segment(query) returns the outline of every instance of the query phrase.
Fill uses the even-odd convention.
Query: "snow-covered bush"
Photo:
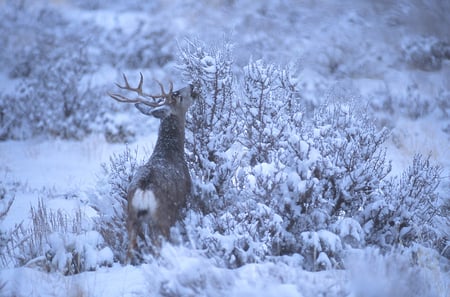
[[[437,104],[439,108],[442,112],[445,117],[449,118],[450,116],[450,91],[441,90],[437,98]]]
[[[278,255],[280,247],[281,235],[283,231],[281,217],[277,214],[268,206],[253,200],[239,201],[225,209],[218,210],[214,213],[210,213],[205,215],[195,211],[189,211],[185,220],[187,234],[190,246],[204,251],[207,256],[215,260],[218,265],[233,268],[239,267],[248,263],[254,263],[264,261],[269,255]]]
[[[2,53],[6,59],[5,63],[12,70],[9,74],[11,78],[15,78],[19,81],[17,85],[18,92],[12,94],[6,93],[0,94],[0,107],[2,114],[0,118],[2,129],[0,139],[21,139],[39,135],[73,139],[80,139],[92,131],[105,109],[105,105],[98,98],[101,91],[90,86],[84,79],[87,74],[91,72],[94,65],[89,60],[87,49],[89,44],[85,32],[81,32],[70,25],[58,11],[46,6],[37,8],[18,8],[13,12],[6,10],[4,15],[12,22],[5,25],[2,19],[2,25],[10,38],[6,40],[5,49]],[[89,33],[90,26],[86,24],[85,28]]]
[[[325,230],[320,230],[318,231],[306,231],[301,233],[299,242],[301,255],[305,258],[303,267],[309,270],[321,270],[335,268],[340,268],[340,261],[342,250],[342,245],[340,237],[332,232]]]
[[[425,116],[435,109],[439,99],[435,98],[427,98],[421,93],[416,84],[412,84],[407,86],[405,95],[401,97],[396,98],[394,108],[404,115],[413,119],[417,119],[421,117]]]
[[[369,244],[382,245],[373,225],[389,225],[384,217],[375,224],[372,210],[379,204],[401,205],[403,197],[395,191],[395,182],[386,181],[391,169],[383,144],[389,136],[388,129],[378,129],[361,106],[353,102],[330,102],[315,110],[313,117],[305,118],[295,81],[287,69],[260,61],[250,61],[241,75],[234,76],[230,66],[232,59],[228,45],[212,50],[197,42],[188,42],[187,49],[181,49],[181,68],[185,76],[202,94],[201,99],[192,109],[188,124],[187,150],[195,187],[192,205],[194,209],[186,218],[185,223],[191,246],[206,250],[208,255],[223,265],[235,267],[251,262],[264,261],[269,256],[300,253],[305,268],[313,270],[343,267],[343,252],[349,248],[362,248]],[[436,188],[422,183],[415,183],[409,186],[419,193],[435,194]],[[415,160],[415,167],[428,171],[425,165]],[[429,174],[436,180],[439,174],[431,168]],[[422,241],[416,236],[409,242],[428,242],[428,238]],[[436,210],[436,199],[431,199],[429,206]],[[433,225],[424,219],[420,222],[427,228]],[[408,183],[404,178],[399,188],[405,189]],[[401,221],[401,213],[394,213],[393,217]],[[231,79],[243,79],[234,84]],[[418,210],[415,203],[411,208]],[[383,192],[391,194],[383,196]]]
[[[99,47],[99,54],[97,58],[102,62],[113,66],[119,69],[149,69],[158,67],[162,67],[175,60],[174,54],[176,51],[175,43],[173,42],[174,36],[163,26],[158,23],[140,20],[135,24],[130,26],[130,30],[124,30],[119,24],[117,27],[100,34],[97,46]]]
[[[355,219],[348,217],[344,217],[338,219],[336,223],[334,224],[332,229],[335,234],[339,236],[343,244],[344,248],[348,246],[354,248],[359,248],[364,247],[366,243],[365,239],[366,235],[359,222]]]
[[[295,97],[295,85],[290,78],[288,69],[282,69],[278,66],[273,64],[266,64],[261,60],[256,61],[252,61],[244,68],[242,92],[243,98],[239,102],[239,112],[240,122],[244,127],[239,139],[243,146],[248,149],[244,158],[251,167],[261,163],[270,163],[273,157],[268,155],[279,149],[285,141],[286,134],[283,133],[287,123],[292,113],[296,111],[298,107],[298,98]]]
[[[406,63],[412,67],[417,68],[421,70],[428,71],[437,71],[441,69],[443,60],[450,59],[450,46],[448,42],[436,40],[436,38],[421,38],[407,39],[403,41],[402,48],[403,57]]]
[[[302,112],[293,113],[291,121],[287,121],[282,125],[286,130],[285,142],[277,152],[277,159],[281,164],[270,180],[273,186],[276,181],[282,179],[270,196],[271,205],[283,219],[283,225],[287,234],[283,243],[282,252],[287,253],[301,253],[305,258],[304,267],[320,269],[316,262],[318,255],[306,257],[305,253],[312,253],[302,243],[305,237],[300,234],[313,234],[321,230],[331,232],[347,245],[358,247],[364,245],[364,235],[358,221],[359,213],[371,196],[378,189],[380,182],[390,172],[390,165],[385,159],[384,151],[381,146],[388,135],[388,130],[378,131],[375,126],[354,104],[335,103],[327,105],[317,110],[311,121],[304,119]],[[327,257],[334,268],[342,265],[339,253],[341,249],[334,251],[319,248],[324,253],[320,259]],[[329,267],[324,261],[322,268]],[[258,182],[267,190],[271,189]],[[348,231],[355,228],[359,231]]]
[[[118,154],[114,154],[111,156],[108,164],[104,163],[102,165],[103,172],[106,177],[108,183],[110,187],[110,192],[107,194],[114,196],[116,200],[120,199],[125,200],[127,199],[127,192],[128,186],[132,180],[137,168],[143,164],[145,156],[142,159],[138,158],[138,149],[136,149],[132,152],[128,145],[125,150]]]
[[[2,128],[0,137],[3,139],[24,139],[36,136],[41,136],[54,137],[68,139],[80,139],[92,132],[96,122],[101,114],[101,105],[97,100],[98,93],[89,90],[79,91],[77,83],[81,77],[74,73],[66,72],[67,77],[60,77],[57,75],[53,76],[49,70],[41,79],[49,78],[49,81],[40,80],[38,79],[28,80],[20,86],[20,93],[17,95],[4,95],[0,97],[0,105],[3,110],[2,119]]]
[[[193,184],[194,189],[193,206],[205,212],[213,211],[221,203],[226,203],[234,169],[236,165],[229,151],[235,142],[237,130],[235,109],[236,105],[234,90],[234,76],[232,70],[233,61],[232,52],[232,45],[227,39],[218,47],[211,47],[199,41],[186,40],[186,47],[180,48],[179,67],[186,80],[191,83],[199,94],[199,98],[195,102],[191,108],[187,118],[186,131],[186,140],[187,160],[194,177]]]
[[[313,193],[327,201],[320,208],[332,217],[345,216],[353,216],[363,207],[366,200],[378,189],[380,181],[385,178],[390,171],[390,164],[386,161],[384,148],[382,146],[390,132],[386,129],[379,130],[361,108],[353,104],[329,104],[317,111],[313,123],[314,127],[312,132],[313,146],[320,155],[311,169],[313,176],[318,179],[318,183],[314,185]]]
[[[0,266],[7,266],[10,260],[7,255],[7,248],[10,243],[11,239],[10,233],[14,230],[4,230],[2,224],[1,224],[5,218],[9,211],[14,201],[15,197],[14,193],[17,185],[4,184],[3,181],[0,181],[0,256]]]
[[[4,249],[5,253],[2,265],[7,267],[26,266],[33,266],[38,267],[46,271],[58,271],[64,274],[75,274],[83,271],[94,270],[99,266],[112,265],[113,261],[113,255],[111,249],[105,246],[103,238],[97,231],[88,230],[82,227],[82,213],[78,210],[72,217],[59,210],[55,212],[47,208],[42,199],[41,199],[36,207],[32,207],[30,212],[31,216],[31,224],[28,228],[22,224],[18,226],[8,234],[9,238]]]
[[[104,136],[106,141],[110,143],[130,143],[135,140],[136,136],[136,125],[129,117],[122,113],[115,110],[114,109],[113,113],[107,113],[103,118],[103,122]]]
[[[411,166],[400,176],[384,181],[380,191],[376,194],[376,198],[371,201],[363,211],[364,228],[366,232],[368,242],[384,248],[400,245],[405,246],[410,246],[415,243],[420,243],[427,246],[436,248],[440,240],[447,235],[441,232],[436,224],[442,216],[439,205],[440,201],[438,193],[436,191],[440,181],[441,168],[430,161],[430,157],[426,158],[420,155],[416,155]]]
[[[66,33],[69,37],[66,41],[70,43],[70,38],[74,38],[72,30],[67,31],[69,25],[66,19],[55,9],[49,6],[31,5],[25,1],[7,1],[2,6],[0,27],[5,34],[1,35],[3,49],[0,58],[3,66],[10,70],[7,74],[12,78],[26,78],[34,74],[36,67],[43,64],[48,66],[48,63],[55,62],[46,58],[48,54],[57,48],[62,48],[58,46],[59,38],[63,39]],[[76,39],[72,41],[76,44]]]
[[[431,71],[435,71],[440,69],[442,63],[441,59],[434,56],[431,52],[431,44],[435,41],[428,39],[422,39],[420,40],[409,40],[404,42],[403,47],[403,53],[405,61],[411,66],[418,68],[422,70]]]

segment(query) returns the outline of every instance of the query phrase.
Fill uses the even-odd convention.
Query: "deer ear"
[[[139,111],[145,115],[150,115],[148,116],[152,115],[151,113],[153,108],[150,107],[150,106],[140,103],[136,103],[135,106]]]
[[[158,107],[155,108],[141,103],[136,103],[135,106],[139,111],[145,115],[152,116],[153,116],[160,119],[167,117],[170,113],[170,109],[169,107],[165,105]]]
[[[170,108],[167,106],[162,106],[153,109],[150,114],[155,117],[161,119],[165,118],[166,117],[170,114]]]

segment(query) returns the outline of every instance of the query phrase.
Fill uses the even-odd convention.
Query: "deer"
[[[192,183],[188,167],[185,158],[184,146],[185,138],[185,117],[188,110],[198,96],[191,84],[173,92],[173,85],[171,81],[167,94],[161,82],[157,81],[162,94],[153,95],[143,92],[143,76],[140,72],[140,79],[137,87],[131,87],[125,74],[123,73],[124,85],[116,84],[120,89],[138,94],[134,99],[117,93],[107,93],[115,100],[122,103],[132,103],[142,114],[160,119],[160,123],[157,140],[151,156],[148,161],[137,169],[128,187],[127,196],[127,218],[126,222],[128,237],[128,247],[126,259],[126,263],[136,263],[136,257],[141,256],[137,244],[137,237],[141,238],[147,246],[152,245],[153,254],[157,253],[157,249],[161,247],[162,241],[170,239],[170,230],[181,217],[182,211],[186,206],[188,197],[191,191]],[[146,237],[151,239],[151,243],[147,242]],[[147,229],[149,236],[144,236]]]

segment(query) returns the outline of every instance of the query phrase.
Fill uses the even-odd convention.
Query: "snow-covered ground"
[[[365,255],[348,255],[352,260],[349,269],[314,272],[304,271],[299,267],[295,257],[288,257],[275,263],[252,264],[233,270],[218,267],[198,251],[167,244],[163,249],[161,259],[139,266],[123,265],[116,263],[111,267],[106,267],[72,276],[65,276],[58,272],[49,273],[26,267],[0,270],[1,296],[157,296],[360,296],[416,296],[417,291],[432,290],[425,296],[448,296],[449,274],[441,271],[433,256],[424,251],[422,271],[410,271],[407,265],[401,259],[396,263],[374,251],[367,251]],[[65,196],[71,193],[77,194],[94,186],[101,162],[106,162],[111,154],[125,149],[125,145],[111,145],[96,137],[91,137],[80,142],[62,141],[30,141],[22,142],[8,141],[0,143],[0,154],[2,175],[11,180],[19,181],[22,185],[17,193],[15,201],[1,227],[6,229],[23,220],[29,221],[29,206],[36,206],[38,202],[36,198],[46,192],[50,193],[46,202],[51,210],[61,209],[69,215],[81,208],[86,214],[96,216],[96,212],[88,207],[82,197],[73,198]],[[404,153],[392,148],[390,155],[401,162],[393,165],[401,167],[405,157]],[[433,149],[423,145],[422,149]],[[446,153],[441,151],[437,155]]]
[[[121,12],[127,1],[117,1],[110,6],[94,0],[99,10],[88,10],[77,7],[69,1],[50,1],[52,7],[57,7],[67,17],[96,23],[108,28],[118,27],[128,30],[150,15],[152,24],[168,23],[167,30],[176,33],[176,38],[195,35],[207,41],[217,40],[217,36],[232,30],[238,68],[252,56],[280,62],[294,62],[299,66],[298,78],[308,100],[318,95],[324,98],[334,93],[338,99],[346,96],[367,102],[389,89],[391,95],[400,98],[409,97],[408,86],[413,86],[414,92],[424,98],[434,98],[442,91],[450,92],[450,60],[444,61],[440,70],[429,72],[409,67],[400,57],[401,45],[413,39],[432,36],[450,41],[450,20],[431,10],[420,13],[421,1],[410,5],[406,0],[397,5],[385,4],[374,5],[369,1],[354,2],[340,1],[280,1],[276,4],[256,4],[252,1],[160,1],[143,6],[150,12],[132,10]],[[35,268],[31,264],[18,268],[3,268],[0,272],[0,296],[251,296],[450,296],[450,273],[428,249],[416,250],[420,269],[410,268],[401,256],[382,255],[376,250],[348,251],[348,269],[310,272],[301,269],[295,255],[263,263],[248,264],[236,269],[222,268],[198,250],[167,244],[162,249],[160,258],[139,266],[123,265],[117,263],[91,271],[68,276],[55,272],[48,273]],[[107,163],[112,154],[123,152],[127,145],[107,142],[103,135],[93,134],[79,141],[35,138],[20,141],[8,140],[0,142],[0,178],[6,184],[17,183],[14,202],[6,216],[0,223],[0,230],[10,230],[21,223],[24,228],[32,224],[30,207],[37,208],[40,200],[52,211],[59,211],[71,218],[80,210],[89,225],[100,213],[89,204],[90,195],[99,185],[102,163]],[[393,165],[392,174],[398,174],[408,166],[416,153],[431,154],[431,159],[443,167],[442,179],[439,191],[443,197],[450,197],[450,112],[437,109],[427,115],[414,119],[398,112],[392,113],[379,109],[376,119],[393,130],[387,145],[387,154]],[[142,131],[128,147],[132,150],[151,151],[157,136],[153,127],[148,134]],[[115,75],[105,66],[92,75],[95,84],[113,86]],[[178,76],[170,63],[163,68],[142,70],[161,77]],[[7,69],[0,71],[0,87],[14,93]],[[137,7],[139,1],[130,1],[130,7]],[[281,20],[289,19],[292,28]]]

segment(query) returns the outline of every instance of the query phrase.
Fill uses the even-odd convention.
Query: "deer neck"
[[[154,154],[159,155],[166,155],[173,156],[177,154],[181,154],[184,158],[184,150],[185,128],[185,120],[175,115],[171,115],[161,120],[157,142],[154,149]]]

